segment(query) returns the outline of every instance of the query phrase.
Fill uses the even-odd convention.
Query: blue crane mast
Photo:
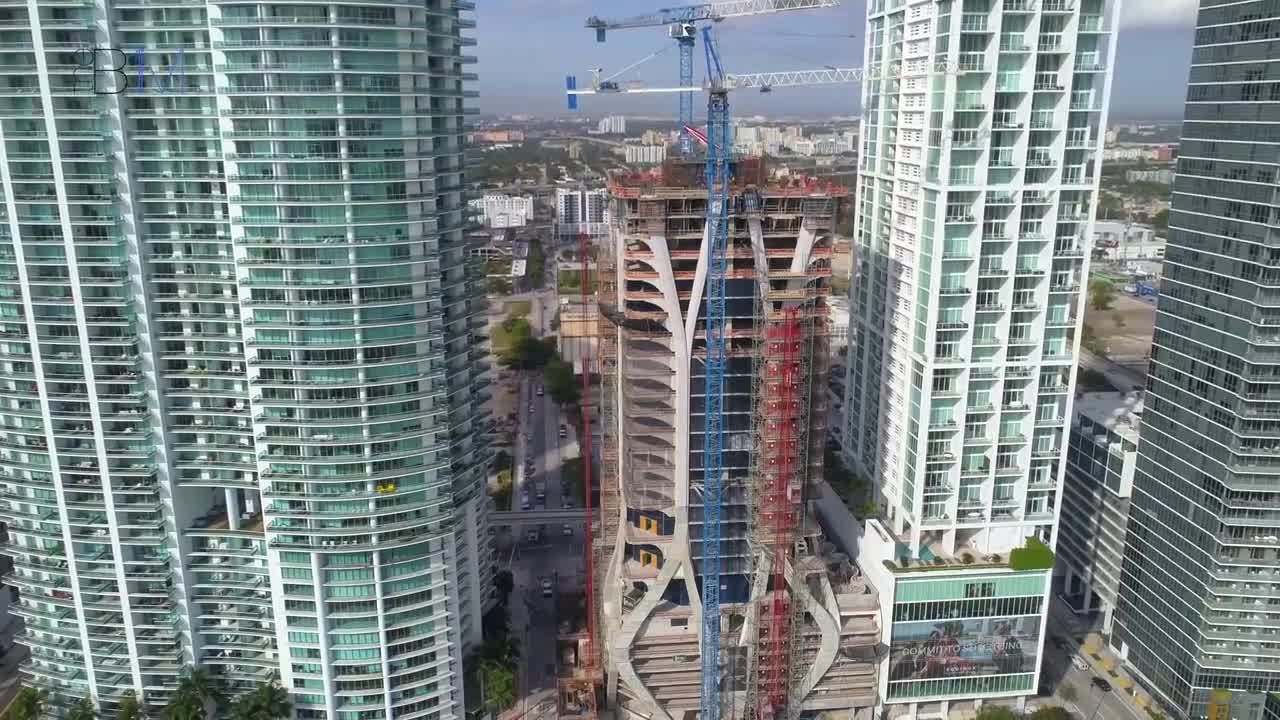
[[[719,646],[720,638],[721,514],[723,494],[723,395],[726,358],[725,320],[731,140],[730,136],[728,94],[720,61],[709,27],[703,30],[709,89],[706,160],[708,264],[705,298],[705,341],[706,345],[703,470],[703,531],[701,659],[701,720],[719,720]]]

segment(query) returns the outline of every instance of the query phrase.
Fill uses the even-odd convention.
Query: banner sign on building
[[[1025,673],[1034,672],[1040,633],[1040,616],[894,623],[890,648],[890,681],[896,681]]]

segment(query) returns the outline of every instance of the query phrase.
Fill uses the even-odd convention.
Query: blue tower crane
[[[703,29],[709,90],[705,171],[707,202],[708,269],[705,296],[705,341],[706,347],[703,470],[703,531],[701,661],[701,720],[719,720],[719,674],[721,543],[721,516],[723,493],[723,389],[726,360],[725,317],[731,140],[730,136],[728,94],[718,53],[709,27]]]
[[[697,32],[697,23],[711,21],[715,22],[734,17],[839,6],[839,0],[728,0],[688,6],[661,9],[655,13],[627,18],[608,20],[593,16],[586,21],[586,27],[595,30],[598,42],[605,42],[607,30],[659,26],[667,26],[672,39],[676,41],[679,53],[680,88],[693,88],[694,49]],[[683,157],[691,157],[694,151],[693,138],[689,130],[693,122],[693,98],[691,92],[683,92],[679,94],[678,124],[677,128],[680,134],[680,152]]]

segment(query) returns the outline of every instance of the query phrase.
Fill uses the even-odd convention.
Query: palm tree
[[[280,685],[278,674],[272,673],[266,681],[259,683],[251,693],[238,698],[232,708],[231,715],[234,720],[276,720],[287,717],[292,709],[288,692]]]
[[[29,686],[23,688],[14,699],[5,713],[2,720],[38,720],[44,712],[45,708],[47,695],[44,691]]]
[[[118,704],[115,720],[143,720],[143,714],[141,706],[135,695],[132,691],[127,691]]]
[[[87,697],[82,699],[74,706],[68,712],[64,720],[97,720],[97,709],[92,699]]]
[[[188,667],[183,673],[177,689],[172,698],[162,711],[163,720],[208,720],[211,714],[215,713],[225,698],[214,679],[207,671]]]
[[[519,639],[513,636],[509,636],[495,638],[484,643],[479,650],[480,658],[484,661],[492,661],[500,663],[508,667],[513,667],[521,655]]]
[[[171,699],[161,711],[161,720],[208,720],[208,714],[206,708],[192,695],[183,693],[179,690]]]

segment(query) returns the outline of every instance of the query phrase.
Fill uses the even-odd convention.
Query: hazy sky
[[[607,76],[660,50],[658,55],[618,79],[642,79],[653,85],[674,85],[677,78],[677,56],[664,28],[643,28],[609,33],[608,41],[600,45],[583,23],[591,14],[609,18],[647,13],[660,7],[689,3],[681,0],[479,0],[475,13],[477,46],[470,49],[479,57],[479,107],[482,113],[567,113],[563,92],[565,74],[577,75],[581,86],[589,81],[591,68],[603,67]],[[1113,117],[1182,116],[1197,0],[1124,0],[1113,100]],[[750,72],[817,68],[824,66],[855,67],[862,65],[865,0],[843,0],[841,7],[727,21],[717,28],[722,57],[727,72]],[[853,86],[836,86],[779,90],[764,98],[750,93],[738,93],[732,98],[736,114],[759,112],[770,114],[803,113],[849,114],[855,112],[859,90]],[[616,111],[636,114],[675,113],[675,96],[632,97],[583,98],[579,112],[591,114]],[[695,78],[701,78],[706,64],[701,46],[695,57]]]

